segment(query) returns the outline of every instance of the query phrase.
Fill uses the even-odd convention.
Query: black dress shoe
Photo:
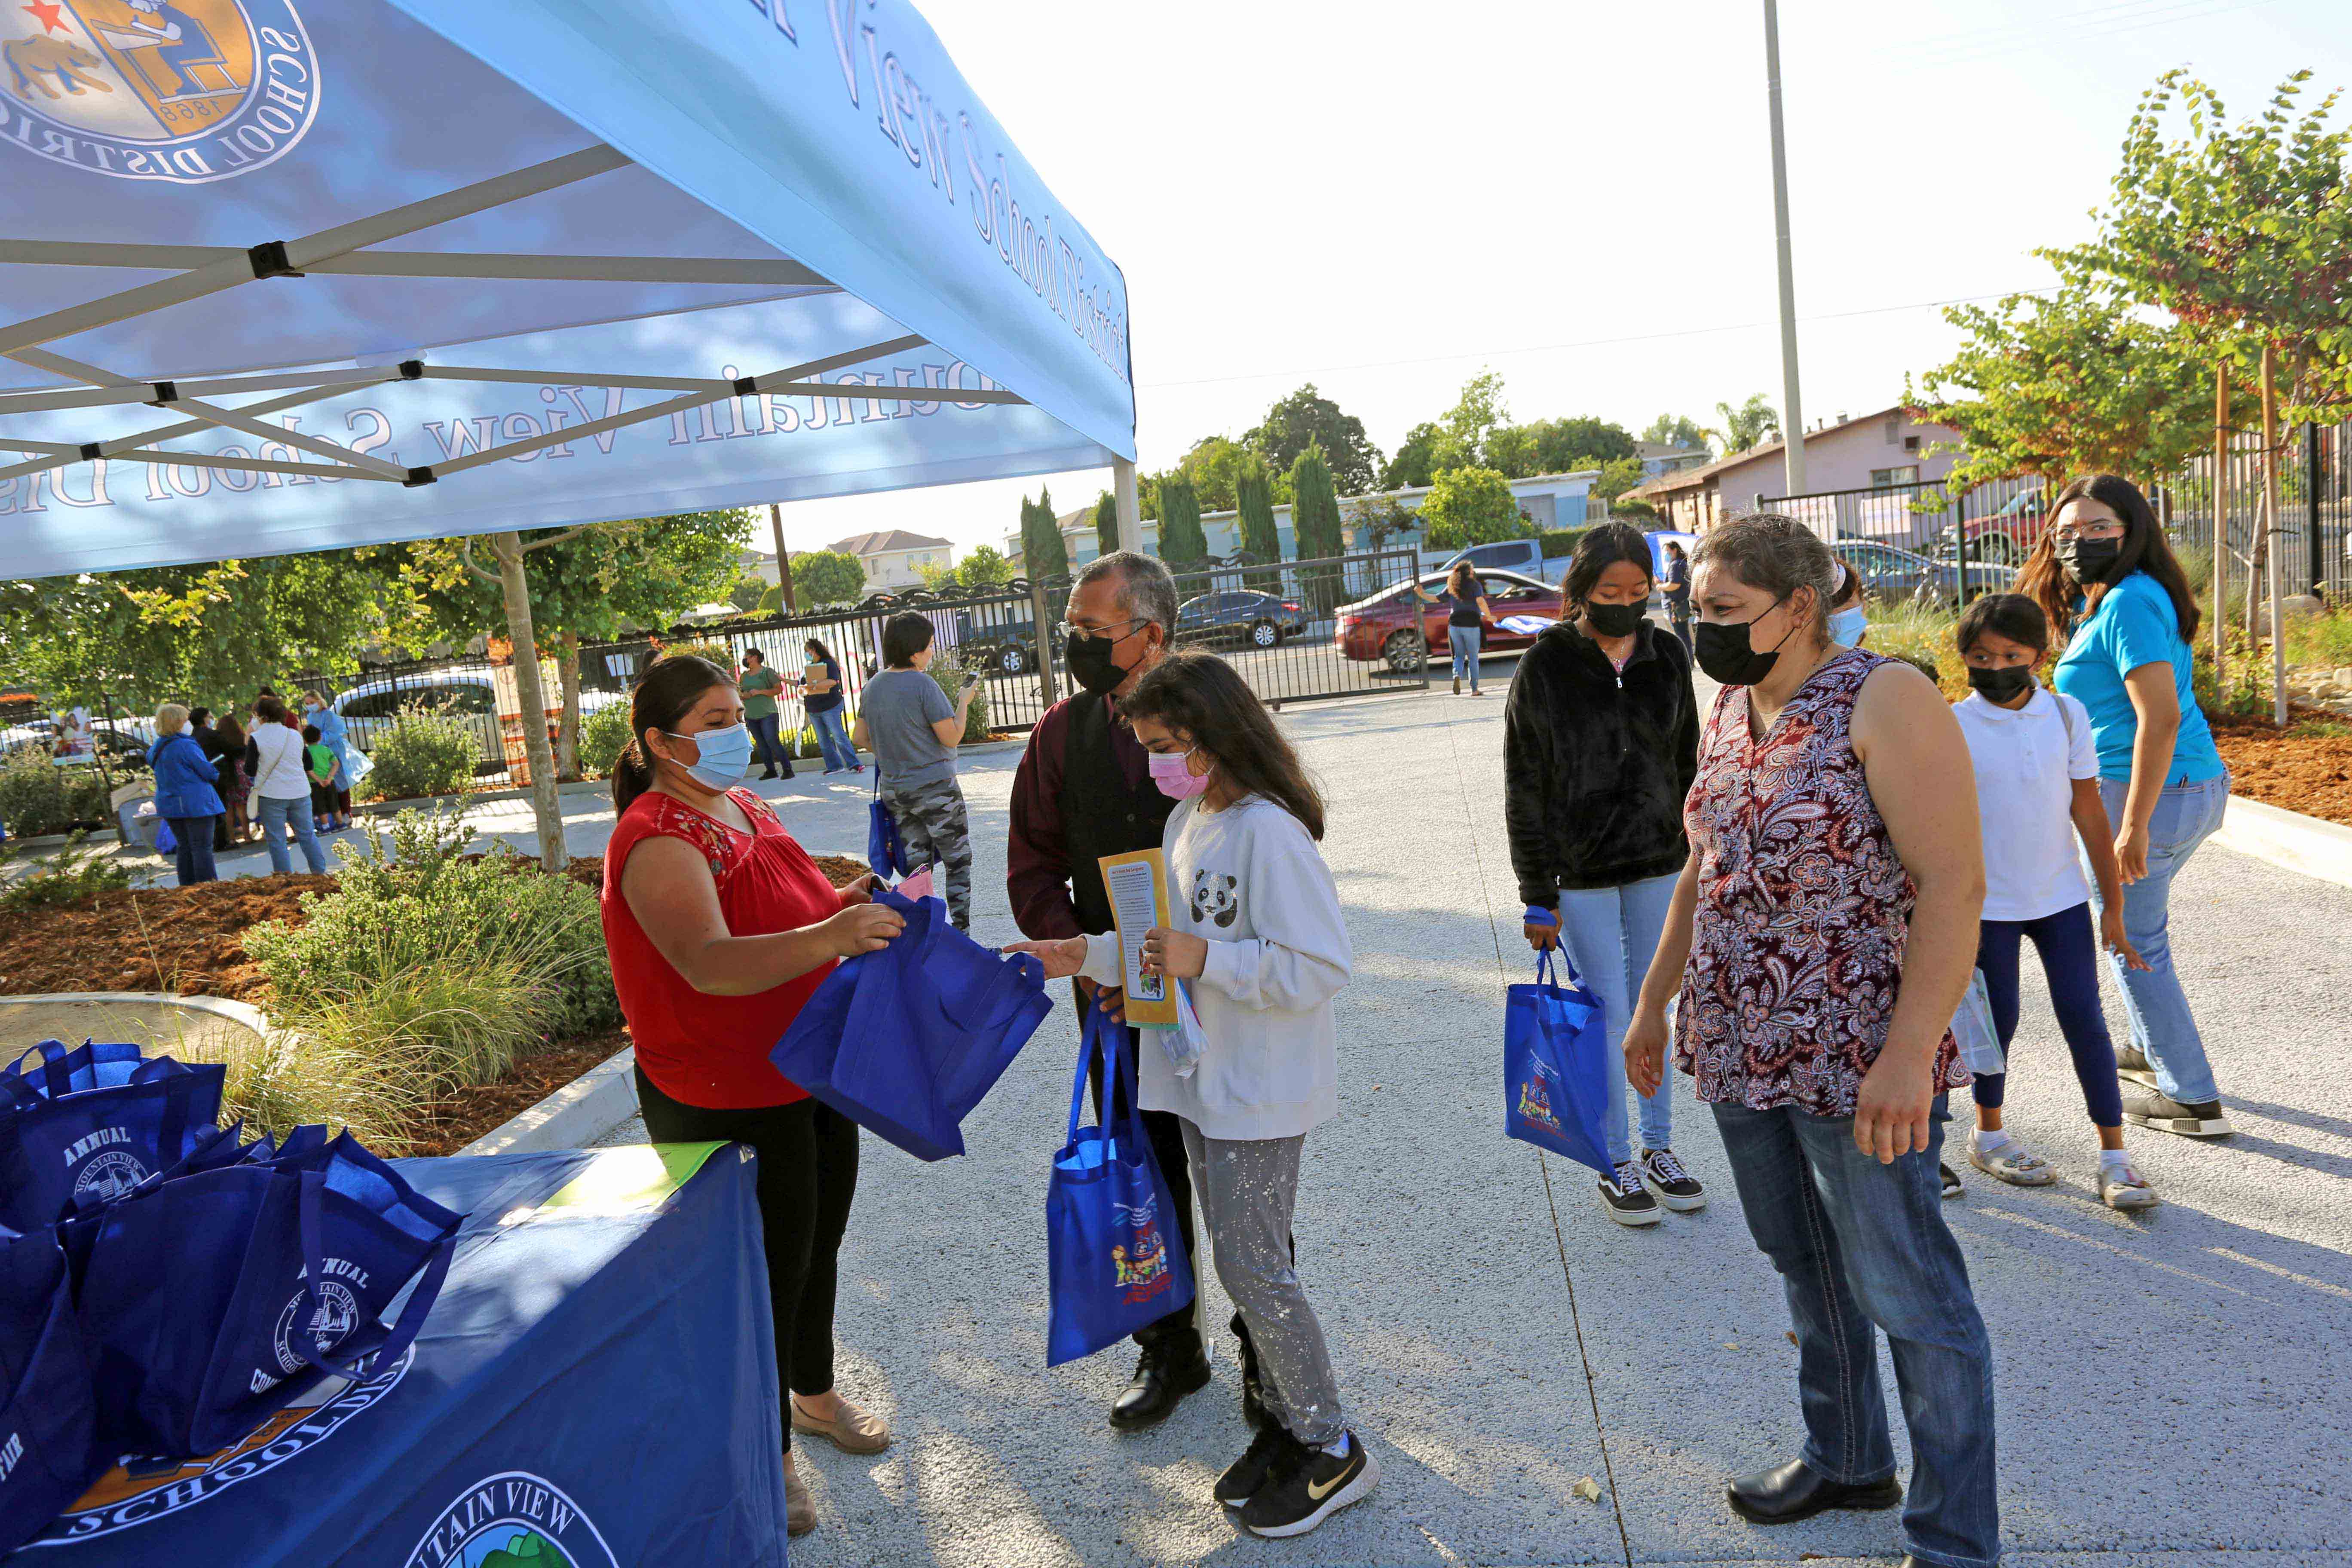
[[[1113,1405],[1108,1416],[1113,1427],[1130,1432],[1156,1426],[1172,1413],[1182,1397],[1205,1386],[1213,1376],[1205,1355],[1197,1352],[1188,1356],[1171,1360],[1147,1349],[1139,1359],[1133,1378]]]
[[[1812,1471],[1799,1459],[1779,1468],[1730,1479],[1726,1493],[1732,1510],[1749,1521],[1767,1525],[1793,1522],[1832,1509],[1864,1510],[1887,1509],[1902,1503],[1905,1489],[1895,1476],[1860,1485],[1836,1483]]]

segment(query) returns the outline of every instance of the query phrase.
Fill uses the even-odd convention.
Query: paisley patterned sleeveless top
[[[1886,658],[1852,648],[1828,660],[1808,679],[1761,740],[1751,740],[1746,688],[1720,691],[1702,740],[1696,781],[1685,804],[1685,826],[1699,865],[1693,949],[1677,1010],[1676,1066],[1695,1077],[1697,1098],[1764,1110],[1789,1105],[1824,1118],[1853,1116],[1861,1079],[1886,1042],[1916,889],[1895,853],[1850,740],[1851,715],[1864,682]],[[1970,1082],[1948,1030],[1933,1066],[1938,1092]]]

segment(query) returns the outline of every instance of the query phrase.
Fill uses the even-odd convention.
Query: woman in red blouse
[[[838,1253],[856,1185],[858,1129],[775,1071],[768,1055],[839,958],[882,948],[903,924],[896,912],[869,901],[865,882],[838,891],[755,792],[736,786],[747,770],[751,750],[739,691],[725,673],[702,659],[682,655],[656,661],[633,693],[633,738],[614,773],[619,816],[606,851],[600,908],[618,995],[635,1046],[637,1090],[647,1131],[656,1142],[728,1141],[747,1144],[758,1156],[757,1176],[781,1384],[790,1392],[783,1415],[789,1533],[814,1529],[815,1513],[791,1456],[791,1432],[821,1435],[850,1453],[877,1453],[890,1442],[884,1422],[842,1399],[834,1387],[833,1320]]]

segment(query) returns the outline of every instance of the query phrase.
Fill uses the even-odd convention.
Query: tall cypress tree
[[[1107,489],[1100,495],[1095,510],[1095,525],[1100,554],[1109,554],[1121,548],[1118,532],[1116,497]]]
[[[1162,480],[1160,490],[1160,557],[1173,569],[1205,560],[1210,552],[1200,520],[1201,512],[1196,492],[1191,483],[1172,477]]]
[[[1033,582],[1067,577],[1069,573],[1066,545],[1057,527],[1050,499],[1050,489],[1045,489],[1035,503],[1023,498],[1022,528],[1024,575]]]
[[[1281,546],[1273,508],[1269,480],[1264,464],[1253,456],[1237,478],[1237,510],[1244,550],[1271,563],[1281,561]],[[1262,591],[1277,591],[1280,581],[1280,571],[1271,568],[1248,574],[1245,580],[1249,586]]]
[[[1294,535],[1298,560],[1319,560],[1339,555],[1343,549],[1338,496],[1329,466],[1319,443],[1310,443],[1294,462],[1292,471]],[[1327,614],[1344,595],[1344,574],[1338,568],[1326,568],[1307,575],[1300,587],[1317,614]]]

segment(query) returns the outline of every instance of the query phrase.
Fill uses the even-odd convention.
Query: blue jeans
[[[2124,888],[2122,912],[2126,936],[2150,968],[2131,972],[2112,953],[2107,960],[2120,984],[2132,1042],[2152,1064],[2161,1093],[2179,1103],[2197,1104],[2220,1099],[2199,1029],[2168,954],[2168,897],[2171,881],[2200,844],[2221,826],[2230,791],[2227,773],[2209,781],[2168,786],[2162,791],[2150,822],[2147,877]],[[2099,786],[2111,823],[2120,826],[2128,789],[2127,781],[2102,779]],[[2094,880],[2093,908],[2101,907]]]
[[[2020,960],[2021,941],[2031,939],[2040,959],[2054,1011],[2095,1126],[2121,1127],[2122,1114],[2115,1054],[2104,1016],[2098,984],[2098,952],[2087,902],[2030,921],[1981,921],[1976,966],[1983,973],[1995,1026],[2005,1052],[2014,1037],[2020,1011]],[[2006,1074],[1976,1074],[1971,1091],[1977,1106],[1999,1110],[2004,1103]]]
[[[856,766],[856,752],[850,742],[844,721],[844,710],[839,707],[810,712],[809,717],[816,732],[826,773],[847,770]]]
[[[1638,997],[1658,942],[1679,875],[1670,874],[1618,887],[1559,890],[1559,900],[1562,942],[1579,978],[1602,999],[1609,1047],[1605,1054],[1611,1086],[1604,1127],[1611,1160],[1622,1163],[1632,1157],[1625,1100],[1629,1089],[1621,1046],[1630,1025],[1631,1004]],[[1664,1082],[1655,1095],[1639,1098],[1639,1128],[1644,1150],[1670,1148],[1671,1086]]]
[[[1937,1167],[1948,1113],[1942,1095],[1936,1099],[1929,1147],[1884,1164],[1855,1148],[1852,1118],[1818,1118],[1789,1106],[1763,1112],[1725,1102],[1713,1108],[1752,1237],[1781,1276],[1800,1352],[1799,1394],[1807,1436],[1801,1457],[1807,1468],[1835,1482],[1864,1485],[1894,1474],[1895,1463],[1877,1366],[1874,1324],[1889,1341],[1915,1460],[1903,1516],[1903,1548],[1925,1562],[1964,1568],[1994,1563],[1999,1558],[1993,1383],[1990,1348],[1959,1247],[1943,1219]]]
[[[255,796],[253,804],[274,874],[285,874],[291,870],[291,858],[287,842],[287,831],[289,827],[302,850],[308,870],[312,874],[324,874],[329,868],[316,836],[314,816],[308,795],[290,799]]]
[[[794,776],[791,759],[781,742],[779,715],[769,714],[746,721],[754,742],[754,760],[761,762],[770,772],[781,769],[782,777]]]
[[[184,886],[217,879],[214,846],[214,832],[218,816],[167,818],[176,844],[175,855],[177,885]]]
[[[1449,640],[1451,648],[1453,678],[1457,680],[1467,677],[1474,692],[1477,691],[1480,668],[1480,652],[1483,626],[1448,626]]]

